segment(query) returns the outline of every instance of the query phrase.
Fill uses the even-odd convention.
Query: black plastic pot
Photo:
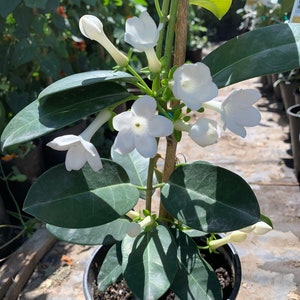
[[[219,248],[218,249],[219,254],[209,253],[208,251],[204,253],[201,251],[205,258],[211,265],[214,270],[215,270],[221,266],[225,268],[230,274],[234,282],[229,286],[223,289],[223,299],[233,300],[236,299],[241,283],[242,276],[241,265],[239,257],[236,250],[230,243],[224,246]],[[104,260],[106,254],[111,246],[107,245],[103,245],[105,246],[100,246],[96,249],[87,265],[84,273],[83,284],[84,295],[86,300],[93,300],[93,293],[94,289],[97,285],[97,276]],[[202,238],[195,238],[197,244]]]
[[[300,131],[300,104],[296,104],[288,108],[287,112],[289,116],[290,122],[290,127],[291,139],[293,158],[294,167],[294,171],[298,180],[299,184],[300,182]]]

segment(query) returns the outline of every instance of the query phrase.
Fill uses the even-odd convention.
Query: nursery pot
[[[239,257],[235,249],[231,244],[227,244],[217,249],[220,254],[210,253],[207,251],[200,250],[206,260],[212,267],[215,270],[221,267],[226,269],[232,279],[232,284],[223,289],[223,299],[233,300],[236,299],[241,283],[242,274],[241,269],[241,265]],[[85,269],[83,281],[83,289],[86,300],[93,300],[94,289],[97,288],[97,276],[106,255],[111,246],[109,245],[101,245],[96,249],[87,265]],[[203,238],[195,238],[196,242],[201,245],[201,239],[203,242]],[[162,296],[161,299],[165,299]]]
[[[294,170],[299,183],[300,181],[300,140],[299,142],[300,136],[300,104],[296,104],[288,108],[287,112],[289,116],[290,120],[290,129],[291,135],[292,151],[293,154]]]
[[[299,86],[299,82],[297,81],[288,81],[280,83],[280,87],[283,103],[286,112],[290,106],[291,106],[295,104],[295,99],[294,92]]]

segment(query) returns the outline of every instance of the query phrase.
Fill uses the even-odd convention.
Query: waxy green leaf
[[[66,171],[65,165],[59,165],[49,170],[40,176],[33,184],[28,193],[24,203],[24,211],[47,223],[60,227],[71,228],[82,228],[102,225],[118,219],[135,206],[138,200],[139,196],[138,190],[131,184],[125,171],[121,166],[109,160],[102,160],[104,168],[95,173],[87,164],[80,171]]]
[[[161,194],[161,199],[164,206],[169,213],[178,220],[192,228],[206,232],[224,232],[236,230],[248,226],[257,222],[260,218],[259,206],[255,195],[250,186],[238,175],[226,169],[203,162],[200,161],[189,164],[185,164],[178,167],[172,174],[169,180],[163,188]]]
[[[176,261],[177,249],[172,236],[167,228],[161,225],[134,238],[127,236],[126,235],[122,243],[122,247],[123,263],[122,261],[123,274],[127,284],[134,294],[136,296],[141,299],[157,299],[165,293],[172,283],[177,267]]]
[[[51,232],[54,236],[61,240],[71,243],[75,244],[88,245],[109,245],[118,241],[122,240],[126,234],[129,220],[121,218],[106,224],[98,226],[86,228],[75,228],[75,229],[59,227],[53,225],[47,224],[46,226],[47,230]]]
[[[121,243],[116,243],[110,248],[104,259],[97,277],[98,287],[99,291],[103,291],[109,286],[122,278],[122,262]]]
[[[177,257],[179,266],[172,284],[171,289],[176,295],[180,299],[222,299],[221,287],[218,279],[214,271],[208,263],[200,256],[198,247],[195,241],[181,231],[177,230],[172,230],[177,246]],[[186,283],[183,286],[182,282]]]
[[[1,144],[3,148],[31,140],[71,124],[101,110],[117,104],[131,95],[123,86],[111,81],[115,81],[131,77],[126,73],[122,72],[96,71],[91,72],[76,74],[62,79],[49,86],[40,94],[39,98],[27,106],[16,115],[9,123],[4,130],[1,137]]]
[[[232,2],[232,0],[189,0],[190,4],[194,4],[195,5],[200,6],[208,10],[214,14],[219,20],[225,15],[231,6]]]
[[[122,155],[117,152],[112,148],[111,151],[112,160],[121,165],[126,171],[130,179],[130,182],[135,185],[145,187],[147,183],[148,170],[149,162],[149,158],[145,158],[142,156],[135,150],[128,154]],[[145,191],[140,191],[140,197],[145,199],[146,195]],[[155,175],[153,178],[153,184],[157,183]]]
[[[214,81],[219,88],[251,78],[269,74],[280,73],[300,67],[300,24],[278,24],[275,25],[259,28],[236,37],[223,44],[205,57],[202,62],[206,64],[210,69]],[[283,59],[284,56],[288,59]]]

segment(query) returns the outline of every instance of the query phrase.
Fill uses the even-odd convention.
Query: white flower
[[[135,237],[139,235],[145,227],[146,227],[153,224],[154,223],[154,219],[150,216],[147,216],[145,219],[138,223],[132,222],[128,224],[127,229],[127,233],[129,236],[134,238]]]
[[[213,250],[214,250],[228,243],[237,242],[243,242],[247,237],[247,233],[237,230],[230,234],[220,239],[213,240],[208,243],[210,249]]]
[[[109,120],[111,116],[111,111],[105,110],[100,112],[95,119],[79,136],[73,135],[66,135],[58,137],[53,140],[46,145],[58,151],[67,151],[65,163],[66,169],[69,171],[74,170],[78,170],[82,168],[86,162],[90,165],[93,170],[96,171],[100,170],[103,166],[99,155],[94,145],[90,141],[93,135],[105,122]]]
[[[260,124],[261,116],[258,110],[255,107],[251,106],[261,98],[261,94],[257,90],[253,89],[246,89],[244,90],[236,90],[232,91],[222,104],[223,111],[221,115],[224,124],[223,128],[224,130],[227,128],[234,133],[242,137],[246,137],[246,131],[244,127],[251,127]]]
[[[65,163],[66,168],[68,171],[81,169],[87,161],[91,167],[95,171],[102,169],[102,165],[100,157],[94,145],[89,142],[85,140],[80,136],[72,135],[65,135],[56,138],[52,141],[46,145],[58,151],[67,151]]]
[[[80,18],[79,25],[80,30],[83,35],[88,38],[96,41],[99,43],[106,49],[116,62],[119,65],[123,67],[127,65],[128,63],[128,59],[122,52],[118,50],[108,38],[105,34],[103,30],[103,25],[101,21],[96,17],[92,15],[85,15]]]
[[[217,142],[221,134],[221,131],[216,121],[206,118],[199,118],[196,122],[196,123],[192,125],[184,122],[181,120],[177,120],[174,124],[174,128],[179,131],[187,131],[192,140],[202,147],[205,147],[213,144]]]
[[[263,235],[267,233],[272,230],[272,227],[270,225],[263,221],[260,221],[256,223],[255,224],[242,229],[239,231],[248,232],[246,233],[252,232],[257,235]]]
[[[134,17],[127,19],[125,26],[125,35],[124,40],[128,43],[135,49],[146,54],[150,71],[155,73],[160,71],[161,66],[159,61],[154,50],[155,45],[156,46],[159,36],[159,32],[162,27],[162,23],[157,27],[154,21],[149,14],[145,11],[139,17]]]
[[[200,109],[203,103],[212,99],[218,95],[218,89],[216,85],[212,80],[211,74],[209,68],[204,64],[199,62],[194,64],[185,64],[178,68],[174,73],[173,79],[172,86],[173,93],[176,98],[182,100],[190,109],[195,110]]]
[[[189,132],[189,135],[193,140],[195,142],[199,145],[203,147],[204,147],[217,143],[220,136],[221,131],[216,121],[210,119],[204,118],[199,118],[196,122],[191,128]]]
[[[220,113],[223,123],[223,127],[224,131],[227,128],[234,133],[244,138],[246,135],[246,131],[244,127],[251,127],[260,124],[261,116],[258,110],[254,107],[252,105],[260,99],[261,95],[257,90],[253,89],[241,89],[232,91],[228,96],[222,103],[218,101],[213,100],[208,102],[203,103],[203,107],[207,108],[212,109]]]
[[[151,96],[144,96],[133,103],[131,111],[124,112],[118,115],[113,118],[113,127],[119,132],[115,140],[113,147],[121,154],[128,154],[136,148],[141,155],[146,158],[155,156],[157,152],[157,142],[155,138],[170,135],[173,131],[173,123],[168,119],[159,115],[155,115],[156,109],[156,102]]]

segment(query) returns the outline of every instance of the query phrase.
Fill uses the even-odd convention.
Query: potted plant
[[[118,65],[114,71],[100,70],[76,74],[57,81],[41,92],[38,98],[14,117],[4,130],[1,139],[3,148],[49,133],[88,116],[95,118],[79,135],[59,136],[47,145],[59,151],[67,151],[65,163],[52,168],[39,177],[28,192],[23,209],[48,224],[48,230],[70,242],[87,244],[112,244],[104,262],[106,268],[100,268],[106,285],[123,276],[135,296],[144,299],[158,299],[169,289],[182,298],[204,299],[209,298],[221,299],[222,291],[215,274],[200,255],[199,247],[215,252],[226,243],[243,241],[250,234],[264,234],[272,228],[270,220],[261,214],[258,201],[250,186],[239,176],[228,170],[205,161],[187,162],[177,162],[176,144],[183,141],[182,136],[186,131],[190,138],[190,147],[206,147],[219,141],[223,130],[229,130],[241,137],[246,137],[245,127],[259,125],[261,115],[253,105],[260,97],[259,91],[250,89],[232,91],[221,103],[217,97],[218,88],[253,77],[280,72],[299,67],[298,51],[295,45],[300,39],[300,24],[280,24],[258,29],[244,34],[225,43],[211,53],[201,62],[189,64],[184,59],[187,31],[189,0],[154,1],[160,24],[156,24],[147,11],[126,21],[125,41],[138,51],[145,52],[148,63],[142,74],[132,67],[130,53],[126,55],[114,46],[103,31],[103,23],[94,15],[86,15],[81,18],[79,24],[82,34],[88,38],[98,41],[110,54]],[[97,150],[91,142],[93,136],[106,121],[118,132],[111,151],[111,159],[101,159]],[[189,1],[203,6],[221,18],[230,6],[231,1],[212,1]],[[215,121],[204,116],[203,111],[212,109],[219,113],[222,120],[222,127]],[[114,115],[114,107],[133,100],[132,109]],[[133,95],[126,90],[124,82],[133,84],[140,89],[142,96]],[[159,212],[153,211],[154,199],[153,194],[157,189],[160,193]],[[206,233],[205,245],[197,245],[193,237],[199,235]],[[158,150],[159,139],[166,140],[166,153]],[[197,115],[197,122],[191,123],[191,113]],[[139,199],[144,199],[139,210],[136,205]],[[151,83],[146,83],[143,76],[147,76]],[[216,233],[228,233],[220,238]],[[286,51],[283,57],[278,48]],[[261,39],[265,43],[252,43]]]
[[[291,142],[293,159],[293,165],[296,177],[299,183],[300,183],[300,104],[294,104],[294,105],[288,108],[287,112],[289,117],[290,123]]]

